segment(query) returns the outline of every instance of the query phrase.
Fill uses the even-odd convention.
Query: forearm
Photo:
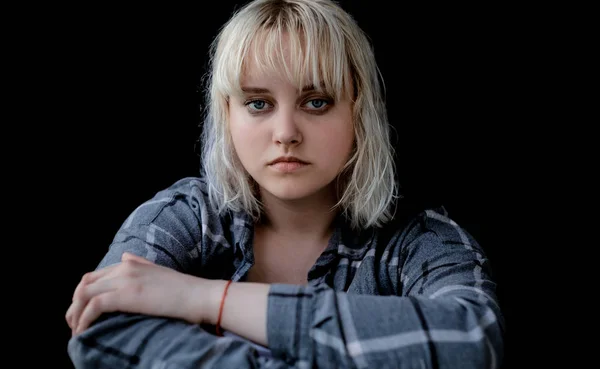
[[[475,368],[481,365],[492,365],[502,343],[495,302],[478,303],[478,292],[468,290],[438,299],[424,297],[374,296],[336,292],[329,288],[318,288],[288,285],[275,285],[241,282],[233,282],[223,296],[227,281],[215,281],[211,293],[212,306],[209,322],[214,325],[217,321],[220,303],[224,296],[224,302],[221,323],[222,328],[271,349],[275,357],[290,362],[302,361],[320,363],[325,366],[352,367],[360,362],[374,367],[387,365],[391,362],[403,363],[408,367],[416,363],[430,363],[439,362],[441,368],[456,365]],[[458,346],[469,358],[469,364],[457,362],[454,354]]]
[[[76,369],[92,368],[124,368],[133,366],[143,368],[159,367],[194,368],[289,368],[282,360],[259,357],[249,344],[240,340],[218,337],[204,330],[201,326],[177,320],[132,314],[115,314],[96,323],[82,334],[72,337],[68,346],[68,353]]]
[[[401,363],[410,368],[418,363],[440,363],[440,367],[451,367],[455,365],[472,368],[498,364],[496,356],[501,355],[502,340],[495,302],[479,303],[477,292],[467,290],[437,299],[425,297],[373,296],[336,292],[329,288],[318,288],[289,285],[272,285],[256,283],[233,282],[225,295],[221,324],[222,328],[271,349],[274,356],[289,363],[300,361],[308,363],[319,363],[324,366],[353,367],[361,363],[374,367],[385,366],[392,362]],[[211,294],[212,305],[210,323],[216,324],[220,304],[227,281],[216,281]],[[468,364],[454,356],[457,349],[465,353]]]
[[[424,366],[446,368],[456,367],[469,368],[492,367],[498,365],[502,351],[502,340],[498,314],[493,301],[479,302],[477,292],[466,291],[434,299],[426,297],[375,296],[337,292],[328,288],[281,285],[272,285],[269,298],[267,334],[274,357],[319,364],[317,367],[386,367],[391,363],[408,368]]]
[[[219,281],[215,283],[211,296],[212,306],[210,309],[209,323],[216,325],[221,301],[224,297],[224,301],[221,323],[222,328],[245,338],[263,346],[268,346],[266,327],[268,296],[270,285],[268,284],[244,282],[232,282],[224,296],[224,290],[227,282],[223,281]]]

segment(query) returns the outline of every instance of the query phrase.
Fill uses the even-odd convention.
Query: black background
[[[52,245],[40,258],[40,263],[52,264],[53,270],[45,275],[53,289],[40,338],[50,350],[46,361],[67,368],[71,367],[65,348],[71,332],[63,319],[80,276],[95,268],[122,222],[136,206],[181,177],[198,175],[199,159],[194,148],[199,132],[200,79],[205,71],[207,46],[236,7],[235,1],[221,1],[205,7],[182,8],[160,6],[129,9],[113,6],[79,9],[53,9],[53,17],[45,20],[35,37],[37,42],[31,49],[40,62],[29,64],[37,97],[30,102],[43,110],[40,134],[51,136],[35,172],[44,198],[38,209]],[[534,205],[515,198],[515,194],[526,189],[521,181],[521,170],[515,164],[522,137],[517,132],[527,130],[527,116],[522,113],[529,87],[529,41],[515,31],[522,22],[515,9],[503,9],[499,5],[457,6],[423,5],[420,9],[400,4],[396,10],[383,1],[341,1],[371,38],[386,87],[390,122],[395,126],[395,144],[400,180],[407,205],[445,205],[451,217],[473,234],[489,254],[498,284],[498,292],[507,322],[506,369],[522,354],[519,363],[527,362],[526,329],[521,322],[517,284],[521,266],[520,214]]]

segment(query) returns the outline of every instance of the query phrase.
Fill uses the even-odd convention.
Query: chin
[[[266,191],[277,198],[281,200],[293,201],[305,199],[314,195],[328,193],[328,187],[330,187],[330,183],[316,183],[312,181],[303,180],[299,178],[290,178],[276,179],[270,179],[259,184],[263,192]]]
[[[290,201],[299,200],[310,196],[316,192],[318,192],[313,189],[299,186],[288,186],[273,185],[262,188],[266,191],[277,198],[282,200],[286,200]]]

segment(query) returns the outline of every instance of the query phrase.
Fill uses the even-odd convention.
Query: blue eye
[[[319,109],[320,109],[329,103],[326,100],[322,99],[314,99],[307,102],[310,104],[312,104],[312,108]]]
[[[265,108],[266,102],[261,100],[254,100],[247,103],[247,105],[253,110],[261,110]]]

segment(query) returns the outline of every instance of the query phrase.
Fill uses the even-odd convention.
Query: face
[[[335,101],[324,93],[318,92],[308,85],[300,91],[286,79],[275,73],[268,74],[262,73],[252,65],[248,65],[242,81],[243,96],[232,96],[229,101],[229,127],[235,150],[243,166],[259,185],[262,196],[271,195],[282,200],[300,200],[315,196],[328,196],[328,201],[333,201],[333,182],[349,158],[353,147],[354,135],[352,117],[352,102],[346,97],[339,101]]]

